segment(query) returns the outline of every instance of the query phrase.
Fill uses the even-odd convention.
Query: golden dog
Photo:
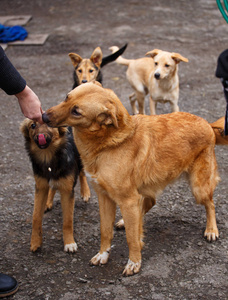
[[[150,112],[152,115],[156,114],[156,108],[157,102],[170,102],[172,108],[172,112],[176,112],[179,111],[178,101],[179,99],[179,88],[178,65],[180,61],[187,62],[189,60],[178,53],[171,53],[157,49],[147,52],[146,55],[150,55],[151,59],[146,57],[137,59],[126,59],[120,56],[117,58],[116,63],[128,66],[126,74],[128,80],[135,92],[130,95],[129,97],[134,115],[138,113],[143,114],[145,113],[144,104],[144,98],[149,92],[150,98]],[[118,51],[118,47],[113,46],[109,49],[113,52]],[[136,100],[138,103],[139,112],[136,107]]]
[[[205,120],[192,114],[181,112],[156,116],[139,115],[131,116],[129,114],[113,91],[103,88],[97,83],[88,83],[78,87],[70,92],[65,101],[47,110],[42,119],[50,126],[72,126],[74,135],[83,163],[85,170],[90,176],[98,196],[100,211],[101,247],[99,253],[90,260],[92,265],[106,264],[110,253],[116,209],[118,204],[124,220],[129,251],[129,259],[123,273],[129,275],[139,272],[141,265],[141,255],[143,232],[143,215],[156,203],[156,197],[165,187],[176,179],[183,173],[187,174],[196,202],[205,206],[207,219],[206,228],[204,234],[208,241],[214,241],[219,235],[216,223],[215,210],[212,195],[219,179],[214,149],[216,143],[228,144],[227,138],[223,137],[223,126],[224,118],[211,125]]]

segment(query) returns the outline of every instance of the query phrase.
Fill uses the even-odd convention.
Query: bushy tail
[[[131,60],[130,59],[126,59],[121,56],[120,56],[114,61],[117,62],[119,64],[128,66]],[[110,49],[112,53],[114,53],[120,49],[116,46],[113,46],[108,49]]]
[[[225,117],[223,117],[212,123],[210,123],[210,124],[214,131],[216,138],[216,144],[221,145],[228,145],[228,135],[224,135],[224,131]]]

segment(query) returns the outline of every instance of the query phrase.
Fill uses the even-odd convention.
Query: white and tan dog
[[[149,93],[150,97],[150,112],[152,115],[156,114],[156,106],[157,102],[170,102],[172,108],[172,112],[176,112],[179,111],[178,101],[179,99],[179,88],[178,65],[180,61],[188,62],[188,59],[177,53],[171,53],[157,49],[147,52],[146,55],[150,55],[151,59],[146,57],[137,59],[126,59],[121,56],[117,58],[116,63],[128,66],[126,73],[127,78],[134,91],[129,97],[133,112],[133,114],[145,114],[144,101],[145,96]],[[117,51],[119,47],[113,46],[109,48],[113,52]],[[138,103],[138,111],[136,107],[136,100]]]

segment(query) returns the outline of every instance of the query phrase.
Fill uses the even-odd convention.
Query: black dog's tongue
[[[218,58],[217,68],[215,73],[216,77],[220,78],[224,89],[224,94],[226,101],[226,111],[225,120],[224,131],[225,135],[228,135],[228,49],[227,49],[221,53]]]
[[[39,134],[38,137],[38,142],[40,146],[41,144],[41,146],[46,144],[47,143],[45,138],[44,134]]]

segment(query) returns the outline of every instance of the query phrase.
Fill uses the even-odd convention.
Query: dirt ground
[[[159,198],[156,206],[145,216],[145,246],[142,252],[143,257],[141,273],[125,279],[121,274],[128,259],[128,249],[124,231],[115,231],[111,256],[107,265],[100,267],[90,267],[89,260],[98,252],[100,241],[98,198],[92,189],[92,199],[86,204],[79,197],[79,184],[76,188],[75,221],[74,219],[75,237],[79,248],[76,254],[64,254],[62,236],[62,219],[59,195],[56,196],[53,210],[45,214],[43,225],[43,245],[41,250],[34,254],[29,251],[33,208],[34,182],[32,168],[24,148],[24,140],[18,128],[23,118],[16,100],[0,91],[1,102],[0,159],[0,272],[12,275],[17,279],[20,285],[19,291],[10,298],[25,300],[37,299],[41,300],[108,299],[206,299],[228,299],[228,200],[228,147],[216,147],[216,152],[221,180],[216,189],[214,196],[220,239],[214,243],[209,243],[204,240],[203,235],[206,220],[204,208],[197,205],[186,182],[182,180],[167,188]],[[105,56],[109,54],[108,48],[113,45],[123,46],[127,41],[128,47],[123,56],[129,58],[143,57],[147,51],[157,48],[180,53],[189,59],[189,64],[182,63],[179,68],[180,82],[180,109],[200,116],[211,122],[225,114],[225,101],[220,81],[214,76],[218,55],[228,46],[228,26],[217,8],[216,1],[210,0],[141,0],[110,1],[46,0],[0,0],[0,16],[11,15],[32,15],[32,20],[25,26],[29,33],[49,33],[49,38],[43,46],[11,46],[7,48],[6,53],[40,99],[44,110],[62,101],[72,86],[72,75],[73,67],[68,56],[68,52],[75,52],[84,57],[89,57],[96,46],[100,46]],[[125,67],[112,63],[103,68],[103,85],[114,90],[131,114],[128,96],[132,91],[125,77]],[[168,113],[170,109],[169,105],[159,104],[158,113]],[[149,112],[148,98],[146,103],[147,115]],[[118,210],[117,219],[120,215]]]

